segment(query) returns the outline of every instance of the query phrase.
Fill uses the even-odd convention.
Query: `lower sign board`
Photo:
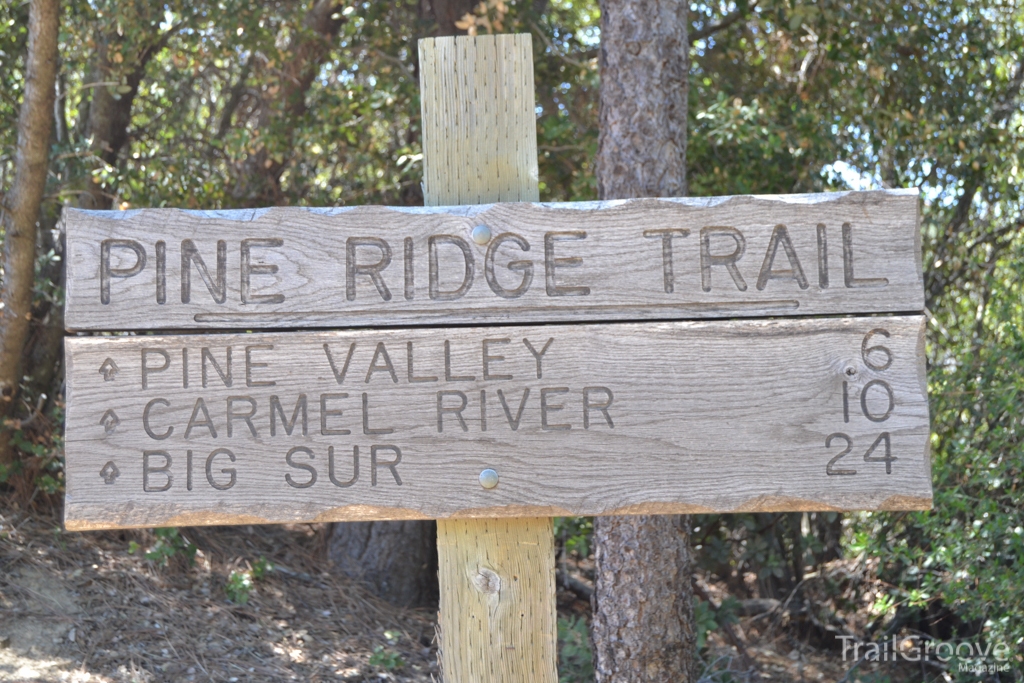
[[[883,317],[264,333],[179,336],[80,337],[67,339],[68,382],[66,527],[78,530],[115,527],[424,518],[812,510],[921,509],[931,506],[928,410],[921,315]]]

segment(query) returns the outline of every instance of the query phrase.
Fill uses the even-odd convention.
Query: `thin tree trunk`
[[[277,87],[266,90],[259,104],[257,128],[260,135],[275,140],[273,150],[263,144],[241,164],[232,193],[233,198],[247,206],[255,207],[285,204],[288,198],[281,190],[281,177],[288,163],[292,146],[291,142],[295,128],[306,111],[306,95],[322,65],[329,58],[331,45],[345,19],[336,0],[317,0],[304,17],[302,29],[296,33],[289,47],[287,60],[274,68],[284,73],[269,72],[264,61],[255,68],[257,78],[273,78]]]
[[[3,281],[0,290],[0,301],[3,307],[0,311],[0,418],[9,415],[16,404],[21,373],[21,358],[29,330],[33,292],[36,249],[36,226],[44,193],[49,159],[49,148],[53,119],[58,52],[59,4],[57,0],[32,0],[29,11],[29,32],[24,97],[18,120],[18,139],[13,184],[5,202],[7,209],[3,211],[4,241],[1,266]],[[4,425],[0,430],[0,466],[9,464],[13,459],[8,429]]]
[[[29,395],[38,399],[45,393],[46,399],[42,405],[43,411],[49,411],[57,397],[62,382],[60,378],[63,356],[64,322],[64,312],[62,304],[43,300],[36,302],[33,312],[33,320],[22,361],[31,369],[26,387]],[[55,234],[62,207],[55,202],[44,206],[39,219],[37,246],[41,254],[51,250],[63,256],[64,252],[63,239]],[[55,260],[43,267],[36,275],[37,281],[46,281],[62,292],[65,287],[65,270],[63,262]],[[59,110],[56,116],[57,126],[60,126],[61,116]]]
[[[123,81],[128,90],[120,94],[109,86],[100,86],[92,89],[92,98],[89,104],[86,134],[91,140],[90,152],[108,166],[117,166],[120,153],[128,140],[128,134],[134,101],[150,60],[164,48],[177,29],[173,28],[155,37],[154,41],[140,52],[130,71],[123,72]],[[97,45],[94,70],[90,78],[92,82],[121,81],[123,69],[110,60],[111,55],[119,52],[120,39],[110,27],[108,34]],[[101,184],[98,177],[86,174],[84,179],[85,187],[79,198],[79,208],[106,210],[112,209],[113,197]]]
[[[687,5],[681,0],[601,0],[600,102],[599,136],[596,171],[599,195],[603,198],[668,197],[684,196],[687,192],[686,169],[686,148],[688,101],[688,74]]]
[[[599,193],[602,199],[685,195],[688,77],[687,5],[682,0],[601,0],[601,76],[599,144],[596,169]],[[615,516],[595,519],[594,541],[597,561],[592,632],[597,683],[690,683],[698,678],[692,598],[692,568],[688,516]]]
[[[698,678],[692,587],[692,560],[689,542],[689,516],[658,515],[600,517],[595,520],[594,537],[596,564],[592,633],[596,679],[598,683],[692,683]]]
[[[820,549],[815,555],[815,569],[826,563],[842,557],[842,526],[843,514],[834,512],[818,512],[813,514],[812,529],[820,544]]]
[[[456,28],[455,23],[463,18],[467,13],[471,13],[476,4],[476,0],[423,0],[420,11],[427,10],[424,12],[435,24],[434,36],[446,36],[463,34],[467,32]]]

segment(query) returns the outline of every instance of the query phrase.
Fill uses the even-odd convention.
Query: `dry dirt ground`
[[[161,541],[152,531],[65,533],[55,515],[22,512],[9,502],[0,501],[0,683],[27,682],[330,681],[425,682],[439,680],[435,639],[436,613],[432,610],[402,610],[379,601],[356,583],[328,573],[323,546],[326,528],[315,525],[204,528],[183,529],[184,537],[198,548],[192,564],[179,548],[162,564],[144,556]],[[808,637],[808,611],[776,610],[772,613],[743,616],[729,628],[709,633],[703,683],[768,681],[802,683],[846,681],[920,681],[924,672],[880,670],[868,662],[853,673],[836,649]],[[559,587],[559,612],[562,617],[588,619],[587,587],[592,563],[560,564],[560,576],[572,575],[576,592]],[[253,581],[245,604],[227,599],[232,573],[250,572],[262,558],[273,568]],[[828,582],[846,581],[848,597],[871,601],[870,583],[863,575],[840,577],[848,568],[835,566]],[[858,610],[842,617],[832,612],[834,626],[851,633],[860,630]],[[722,586],[698,580],[699,590],[716,604],[727,598]],[[586,678],[573,671],[563,681],[581,683]],[[576,634],[577,645],[585,636],[585,628]]]
[[[200,548],[191,567],[180,550],[163,566],[142,556],[158,539],[149,531],[64,533],[55,519],[37,515],[24,515],[0,506],[0,682],[57,681],[91,682],[208,681],[429,681],[436,670],[435,621],[433,612],[396,609],[369,596],[359,585],[324,572],[321,530],[310,525],[189,529],[184,534]],[[243,572],[263,557],[273,568],[254,581],[246,604],[228,601],[226,589],[232,571]],[[141,547],[129,555],[132,540]]]

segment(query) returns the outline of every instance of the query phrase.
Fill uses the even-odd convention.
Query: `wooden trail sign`
[[[65,215],[69,260],[67,323],[69,329],[87,330],[340,327],[374,325],[708,318],[921,311],[923,300],[916,190],[783,196],[640,200],[554,204],[534,203],[415,208],[361,207],[329,209],[286,208],[205,212],[159,209],[107,212],[68,210]]]
[[[926,508],[931,502],[922,316],[875,318],[690,322],[573,326],[505,327],[70,339],[66,525],[73,529],[112,527],[420,518]],[[485,489],[480,476],[491,469],[500,485]]]
[[[441,653],[447,681],[557,681],[552,515],[792,510],[921,509],[931,506],[922,280],[916,192],[894,191],[809,195],[538,204],[531,46],[527,35],[421,40],[425,208],[270,209],[218,212],[159,210],[66,213],[68,330],[100,332],[182,330],[191,334],[77,337],[67,339],[66,525],[70,529],[199,524],[426,518],[438,519]]]

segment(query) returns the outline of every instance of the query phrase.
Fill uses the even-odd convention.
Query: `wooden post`
[[[427,206],[539,200],[532,51],[530,35],[428,38],[419,42],[425,199]],[[551,518],[510,519],[438,520],[441,652],[441,668],[447,683],[524,682],[557,682],[556,614],[553,527]]]

